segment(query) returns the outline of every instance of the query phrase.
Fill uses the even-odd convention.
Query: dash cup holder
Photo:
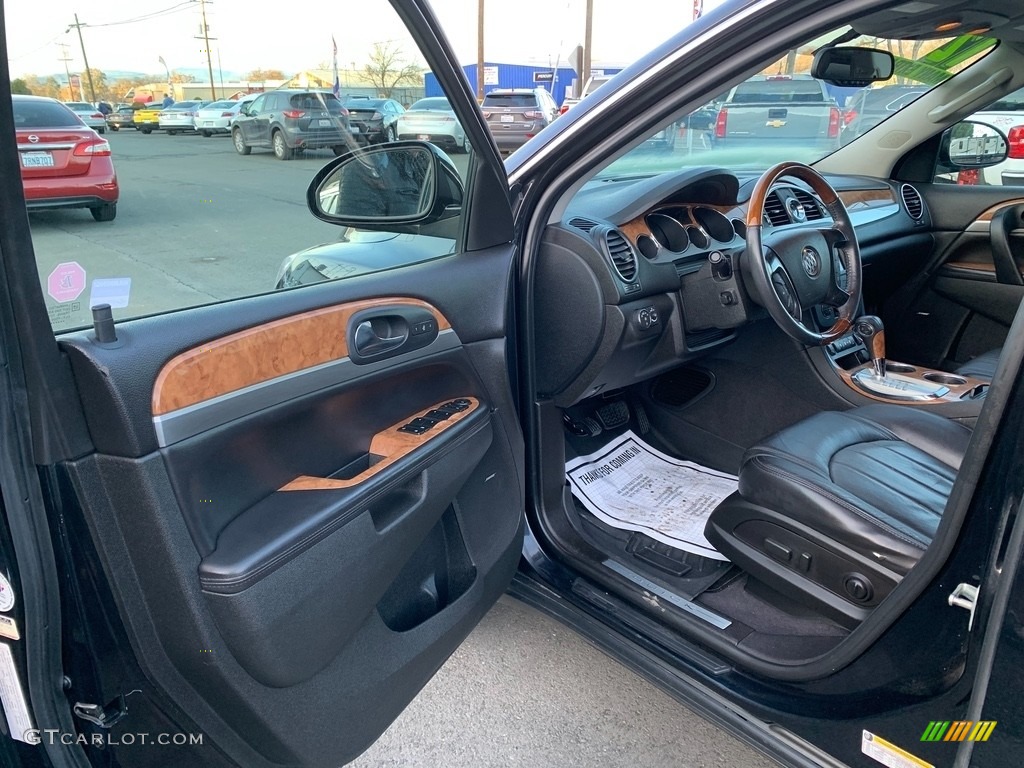
[[[886,361],[886,372],[907,374],[915,372],[917,370],[914,366],[902,363]]]
[[[964,377],[954,374],[930,371],[923,374],[923,378],[929,381],[949,386],[962,386],[968,382]]]

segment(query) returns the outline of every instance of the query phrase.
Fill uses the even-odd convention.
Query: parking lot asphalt
[[[513,599],[504,597],[401,717],[354,766],[482,767],[487,766],[576,766],[764,767],[776,764],[732,738],[586,643],[572,631]],[[340,229],[314,219],[305,206],[305,190],[314,173],[334,156],[330,151],[309,152],[286,163],[258,150],[248,157],[238,156],[227,137],[108,132],[122,191],[116,221],[97,224],[86,210],[40,212],[29,215],[40,273],[47,274],[59,263],[75,259],[90,277],[131,277],[130,314],[134,316],[271,291],[282,259],[295,251],[338,238]],[[61,329],[90,323],[86,302],[73,313],[57,317]]]

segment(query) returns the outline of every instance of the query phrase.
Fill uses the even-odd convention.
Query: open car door
[[[369,224],[362,243],[353,231],[314,254],[285,262],[275,291],[273,269],[259,275],[255,257],[239,266],[237,296],[173,301],[183,282],[170,266],[126,275],[125,261],[150,257],[122,243],[102,261],[81,250],[46,248],[49,229],[106,226],[107,242],[131,229],[130,218],[105,224],[79,219],[83,210],[48,214],[30,231],[19,173],[29,150],[16,144],[8,71],[0,79],[0,249],[4,269],[5,450],[3,492],[12,543],[1,565],[17,602],[6,615],[20,629],[3,637],[25,696],[22,726],[86,735],[86,740],[41,739],[54,765],[73,764],[98,743],[125,767],[155,757],[137,733],[190,735],[159,743],[162,765],[335,766],[358,756],[391,723],[505,590],[517,568],[523,540],[524,452],[509,371],[515,358],[510,312],[514,265],[512,220],[504,168],[449,47],[424,6],[411,0],[395,3],[399,17],[381,0],[389,35],[420,53],[446,90],[468,137],[457,172],[462,205],[448,206],[441,234],[407,226],[397,237]],[[274,173],[281,185],[301,171],[304,185],[332,156],[240,157],[226,140],[207,160],[248,173]],[[223,224],[249,244],[302,200],[300,196]],[[89,312],[99,276],[130,280],[132,295],[150,297],[139,307],[124,293],[110,315]],[[229,258],[230,251],[193,242],[166,264]],[[115,165],[130,141],[164,141],[124,132],[112,141]],[[146,203],[129,192],[123,167],[121,207]],[[334,152],[357,158],[364,148],[347,139]],[[225,175],[223,197],[246,194]],[[316,223],[306,211],[295,235]],[[253,196],[241,208],[269,203]],[[349,247],[363,262],[346,261]]]

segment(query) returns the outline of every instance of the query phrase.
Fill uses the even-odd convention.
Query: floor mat
[[[727,496],[737,489],[736,477],[666,455],[642,441],[631,431],[627,431],[593,453],[572,460],[566,464],[566,475],[574,495],[586,509],[608,525],[625,530],[637,531],[677,548],[717,560],[727,560],[709,544],[702,533],[712,510]]]

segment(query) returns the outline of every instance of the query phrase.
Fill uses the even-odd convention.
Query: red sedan
[[[12,98],[22,179],[28,209],[70,208],[89,208],[96,221],[111,221],[115,218],[119,189],[109,143],[90,128],[72,111],[55,99],[15,94]]]

